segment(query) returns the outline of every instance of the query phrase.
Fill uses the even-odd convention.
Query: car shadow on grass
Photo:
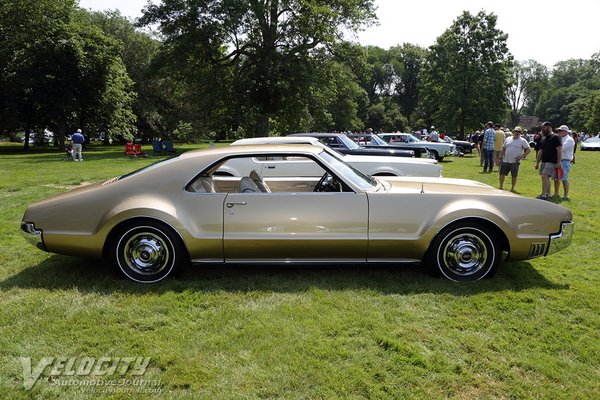
[[[187,267],[178,276],[155,284],[145,285],[129,281],[119,276],[106,261],[53,255],[39,264],[23,270],[0,282],[0,289],[4,290],[13,288],[30,289],[63,290],[77,289],[82,292],[104,293],[109,294],[120,292],[136,294],[191,291],[206,292],[224,291],[237,292],[267,291],[272,292],[303,292],[314,289],[331,290],[372,290],[383,294],[446,293],[465,296],[482,293],[508,290],[519,291],[537,288],[562,290],[569,289],[569,285],[554,283],[535,270],[529,262],[505,262],[495,277],[476,282],[458,283],[441,278],[432,277],[417,265],[403,266],[380,265],[316,266],[232,266],[228,265],[194,266]]]

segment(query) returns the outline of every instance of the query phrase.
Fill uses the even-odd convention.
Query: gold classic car
[[[59,254],[110,259],[118,271],[131,280],[148,283],[160,281],[189,263],[390,263],[394,264],[421,263],[433,272],[455,281],[471,281],[494,275],[503,259],[520,260],[549,255],[569,245],[573,231],[572,213],[567,209],[553,203],[522,197],[475,181],[430,177],[370,177],[358,171],[333,153],[312,145],[244,145],[192,151],[108,181],[76,189],[30,205],[23,216],[21,228],[26,238],[40,249]],[[263,178],[256,170],[243,171],[243,177],[219,174],[230,163],[253,166],[238,159],[250,157],[280,163],[310,163],[311,168],[300,168],[300,173]]]

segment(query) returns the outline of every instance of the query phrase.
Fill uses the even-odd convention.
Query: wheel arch
[[[500,245],[501,251],[505,251],[510,255],[510,243],[506,234],[496,223],[489,219],[482,216],[471,216],[469,217],[465,217],[454,219],[441,226],[435,235],[434,235],[429,243],[426,254],[431,251],[431,247],[437,237],[450,226],[461,223],[465,223],[467,224],[474,223],[479,224],[486,228],[490,229],[496,237],[500,239]]]
[[[380,170],[376,172],[375,172],[369,175],[383,177],[388,176],[386,177],[395,176],[404,176],[399,174],[394,171],[390,170]]]
[[[110,245],[114,242],[123,228],[129,225],[136,225],[140,226],[150,221],[158,224],[169,230],[180,242],[185,252],[184,256],[189,260],[190,258],[189,251],[185,241],[180,233],[170,224],[166,221],[160,218],[145,216],[141,216],[139,217],[133,217],[121,221],[113,227],[111,229],[105,239],[102,250],[102,254],[103,258],[108,258]]]

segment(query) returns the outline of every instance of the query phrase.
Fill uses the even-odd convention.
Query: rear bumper
[[[550,237],[547,254],[548,255],[555,253],[569,246],[571,242],[573,236],[574,228],[574,223],[571,221],[567,222],[562,222],[560,231],[556,234],[550,235]]]

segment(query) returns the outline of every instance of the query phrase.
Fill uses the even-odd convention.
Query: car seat
[[[249,175],[249,176],[257,186],[260,191],[264,193],[271,193],[271,191],[261,175],[260,176],[256,170],[252,170]]]
[[[251,193],[260,192],[260,190],[252,178],[246,176],[241,178],[239,186],[239,193]]]

